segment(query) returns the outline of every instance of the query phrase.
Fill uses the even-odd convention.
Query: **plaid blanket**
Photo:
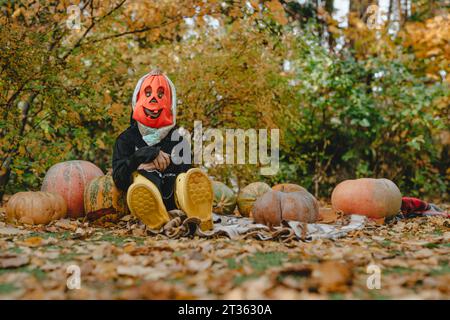
[[[420,199],[412,197],[402,197],[401,212],[397,215],[389,219],[392,220],[396,220],[405,219],[423,216],[442,216],[448,218],[450,217],[450,214],[446,211],[431,203],[429,203]]]

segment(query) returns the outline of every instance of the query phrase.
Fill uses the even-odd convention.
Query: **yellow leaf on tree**
[[[97,146],[101,149],[105,149],[106,147],[104,143],[101,139],[97,139],[96,142]]]
[[[123,105],[122,105],[118,103],[113,103],[109,109],[109,114],[112,116],[114,116],[123,112]]]
[[[103,96],[103,103],[106,104],[110,104],[112,100],[111,96],[106,92],[105,92]]]
[[[259,0],[250,0],[250,3],[253,9],[258,10],[259,10]]]
[[[339,34],[340,33],[340,29],[332,25],[331,24],[328,28],[329,32],[336,34]]]
[[[20,147],[19,145],[18,151],[18,155],[22,156],[25,155],[26,151],[25,147],[22,145]]]
[[[288,19],[286,17],[283,6],[282,5],[278,0],[272,0],[272,1],[265,3],[266,7],[270,10],[275,20],[282,25],[284,25],[288,23]]]

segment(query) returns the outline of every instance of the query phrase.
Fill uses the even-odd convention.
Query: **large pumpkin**
[[[65,217],[67,212],[66,202],[62,196],[56,193],[44,192],[39,191],[35,192],[27,191],[29,192],[19,192],[13,195],[8,201],[6,209],[7,217],[9,221],[16,221],[27,224],[46,224],[51,221]]]
[[[273,185],[272,190],[284,192],[290,192],[303,191],[307,191],[306,189],[299,185],[290,183],[283,183],[281,184]]]
[[[284,192],[272,190],[263,195],[255,201],[252,211],[252,215],[256,223],[264,223],[270,227],[280,225],[282,220],[291,220],[310,223],[316,222],[319,218],[319,207],[317,201],[314,196],[305,190],[290,192]]]
[[[251,183],[242,189],[240,191],[237,198],[237,203],[240,214],[245,217],[250,217],[253,205],[257,198],[258,198],[267,192],[271,190],[270,186],[263,182],[255,182]]]
[[[331,198],[332,206],[334,210],[343,212],[345,214],[358,214],[367,216],[371,218],[383,218],[397,214],[400,210],[402,199],[400,191],[396,184],[387,179],[382,179],[363,178],[354,180],[346,180],[337,185],[333,191]]]
[[[90,162],[81,160],[74,160],[56,164],[49,169],[45,176],[41,190],[51,192],[58,193],[66,200],[67,206],[67,215],[72,218],[84,216],[84,206],[83,199],[85,186],[93,179],[103,175],[102,170]]]
[[[233,214],[236,207],[236,195],[228,186],[221,182],[212,181],[214,197],[213,202],[213,212],[219,214]]]
[[[122,217],[128,213],[128,208],[126,202],[126,194],[115,186],[113,179],[111,175],[105,175],[92,179],[87,185],[84,192],[84,206],[86,215],[88,219],[93,220],[107,216],[113,219]]]

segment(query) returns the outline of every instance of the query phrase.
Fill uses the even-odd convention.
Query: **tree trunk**
[[[21,144],[20,138],[24,135],[30,109],[31,105],[39,93],[33,92],[30,96],[26,102],[22,111],[22,121],[18,136],[20,137],[16,144],[13,145],[7,154],[5,158],[4,158],[0,167],[0,203],[2,199],[5,192],[6,187],[9,181],[11,169],[12,160],[16,153],[19,148],[20,142]]]
[[[326,0],[325,3],[325,7],[326,11],[330,13],[330,16],[333,12],[334,6],[334,0]]]
[[[387,21],[387,26],[389,27],[392,17],[393,5],[393,1],[395,0],[389,0],[388,14]]]
[[[378,4],[378,2],[373,0],[350,0],[350,12],[354,12],[357,13],[359,18],[362,19],[365,14],[368,7],[372,4]]]
[[[402,2],[401,0],[397,0],[397,4],[398,20],[401,27],[403,24],[403,17],[402,6]]]
[[[0,167],[0,203],[2,202],[3,196],[4,195],[6,186],[9,180],[10,173],[11,169],[10,167],[11,161],[11,156],[7,156],[5,159],[4,158]]]
[[[325,10],[329,13],[331,17],[333,16],[334,6],[334,0],[326,0],[325,5]],[[328,31],[328,44],[331,51],[333,51],[335,46],[335,40],[332,34]]]

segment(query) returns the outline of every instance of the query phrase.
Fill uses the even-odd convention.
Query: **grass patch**
[[[8,273],[27,273],[33,275],[36,279],[40,281],[45,279],[47,276],[46,274],[42,269],[38,268],[33,268],[29,266],[24,266],[22,267],[10,269],[0,269],[0,275]]]
[[[110,233],[105,233],[107,234],[103,234],[97,241],[106,241],[112,243],[116,245],[121,245],[125,244],[125,239],[127,238],[123,238]]]
[[[380,293],[376,290],[369,290],[368,293],[371,299],[376,300],[391,300],[392,298],[388,296],[384,295]]]
[[[238,286],[246,281],[257,278],[266,270],[273,267],[281,266],[287,258],[287,254],[282,252],[258,252],[251,256],[246,258],[242,263],[248,263],[254,269],[255,273],[248,275],[237,275],[233,280],[234,285]],[[227,258],[226,261],[229,269],[234,270],[241,268],[242,264],[237,262],[234,258]]]
[[[76,253],[72,253],[72,252],[70,253],[60,254],[59,256],[53,259],[50,260],[54,261],[65,262],[76,260],[76,257],[80,256],[82,254]]]
[[[63,246],[55,245],[48,245],[47,247],[46,245],[46,250],[59,250],[63,249]]]
[[[403,251],[399,250],[393,250],[389,251],[390,254],[398,256],[405,256],[405,253]]]
[[[441,275],[448,274],[450,273],[450,266],[448,262],[449,261],[442,261],[439,268],[433,269],[430,271],[430,275],[433,276],[437,276]]]
[[[22,236],[18,238],[19,240],[23,241],[31,237],[39,237],[46,240],[49,238],[54,238],[62,240],[65,240],[70,239],[73,234],[73,232],[69,231],[64,231],[62,232],[32,232]]]
[[[174,256],[172,257],[181,257],[185,254],[181,251],[174,251],[172,255]]]
[[[333,293],[329,295],[329,299],[332,300],[345,300],[345,299],[344,295],[343,295],[339,293]]]
[[[164,280],[171,284],[183,284],[184,282],[185,281],[181,278],[172,278]]]
[[[233,280],[234,285],[238,286],[242,284],[246,281],[258,278],[258,275],[254,274],[250,274],[252,275],[240,275],[236,276]]]
[[[228,268],[229,269],[234,270],[239,269],[240,265],[237,263],[236,259],[232,258],[226,258],[225,260],[227,264]]]
[[[383,270],[383,273],[388,274],[402,274],[415,272],[416,270],[412,268],[406,267],[394,267]]]
[[[145,241],[145,238],[141,237],[129,237],[131,236],[124,237],[118,236],[114,234],[110,233],[104,233],[100,238],[95,240],[96,241],[106,241],[118,246],[122,246],[127,244],[131,241],[129,240],[136,242],[137,245],[144,245]]]
[[[130,238],[133,239],[136,243],[138,245],[144,245],[145,241],[145,238],[141,237],[134,237]]]
[[[58,238],[62,240],[65,240],[70,239],[73,234],[72,232],[68,231],[63,231],[65,232],[55,233]]]
[[[296,258],[292,258],[288,260],[289,262],[294,263],[300,263],[304,262],[304,258],[303,260],[301,257],[294,257]],[[309,261],[318,262],[318,260],[318,259],[311,258],[311,260]],[[316,259],[317,261],[315,261]]]
[[[381,241],[381,246],[386,247],[390,247],[392,245],[392,241],[386,240]]]
[[[235,258],[226,258],[227,267],[231,270],[236,270],[241,268],[243,263],[248,263],[254,270],[256,274],[262,273],[269,268],[281,266],[287,258],[287,253],[281,252],[258,252],[253,255],[245,259],[240,263],[237,262]]]
[[[23,253],[23,249],[19,247],[11,247],[13,248],[9,248],[8,251],[16,254],[20,254]]]
[[[262,272],[269,268],[274,267],[281,266],[286,258],[287,258],[287,254],[283,252],[258,252],[252,256],[247,258],[247,261],[256,272]]]
[[[8,283],[0,283],[0,294],[7,294],[17,290],[18,288],[13,285],[14,284]]]

